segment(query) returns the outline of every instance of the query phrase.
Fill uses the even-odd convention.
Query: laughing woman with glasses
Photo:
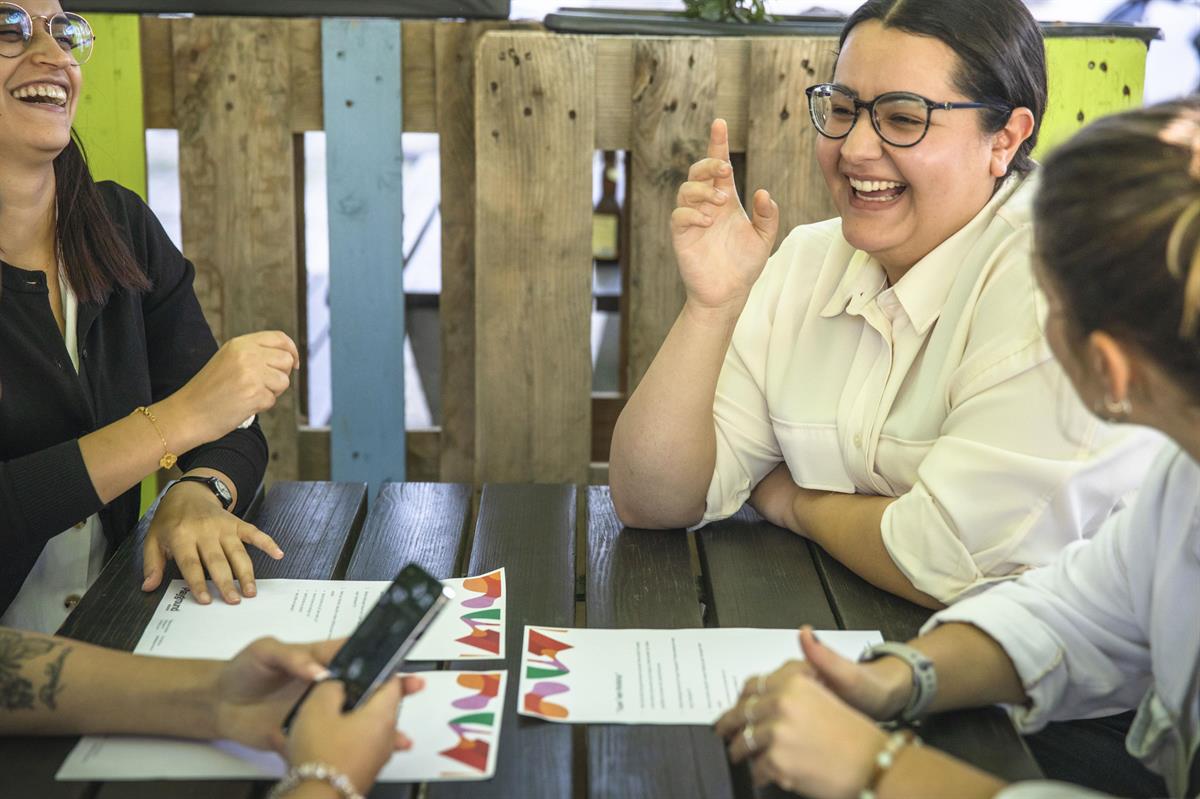
[[[1030,267],[1031,201],[1036,180],[1031,154],[1046,103],[1044,47],[1038,26],[1020,0],[870,0],[851,15],[843,29],[833,79],[807,90],[811,119],[819,135],[815,155],[840,217],[793,229],[773,256],[779,208],[761,188],[743,211],[733,179],[725,122],[713,123],[707,158],[692,165],[671,220],[673,243],[686,294],[683,310],[619,419],[613,436],[610,477],[617,513],[630,526],[658,528],[696,525],[731,516],[748,500],[767,519],[809,538],[874,585],[928,607],[939,607],[1050,559],[1068,543],[1091,535],[1139,482],[1159,444],[1150,434],[1119,431],[1097,421],[1071,393],[1047,346],[1040,320],[1044,307]]]
[[[212,601],[205,580],[206,570],[227,602],[254,595],[253,570],[245,545],[282,557],[271,537],[238,519],[260,484],[267,460],[267,445],[253,416],[273,406],[299,362],[295,346],[283,332],[264,332],[236,338],[218,349],[192,289],[194,269],[172,245],[155,217],[135,194],[113,183],[95,183],[71,128],[83,82],[81,66],[91,54],[95,40],[88,22],[50,0],[36,0],[25,7],[0,1],[0,305],[0,625],[54,632],[138,519],[140,480],[177,460],[186,474],[163,497],[144,545],[144,590],[154,590],[162,581],[167,557],[175,560],[200,602]]]

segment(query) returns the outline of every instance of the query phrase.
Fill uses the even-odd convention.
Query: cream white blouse
[[[716,466],[708,491],[704,522],[729,517],[741,507],[755,485],[781,461],[786,462],[797,485],[807,488],[897,497],[882,517],[882,540],[897,565],[918,589],[949,603],[973,589],[1047,562],[1069,542],[1091,535],[1141,480],[1162,440],[1154,433],[1102,424],[1080,404],[1043,337],[1044,303],[1031,270],[1031,204],[1036,178],[1010,177],[980,213],[890,287],[880,263],[844,241],[839,218],[794,229],[765,267],[739,320],[719,378],[714,408],[717,443]]]

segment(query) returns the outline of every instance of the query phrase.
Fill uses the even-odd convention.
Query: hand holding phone
[[[410,564],[402,569],[374,606],[333,658],[329,666],[330,677],[343,683],[345,690],[344,712],[352,710],[368,699],[374,691],[401,667],[408,652],[453,595],[452,591],[415,564]],[[284,730],[288,729],[298,709],[312,689],[311,685],[284,721]]]

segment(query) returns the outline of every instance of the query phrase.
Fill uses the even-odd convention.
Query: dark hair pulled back
[[[1184,99],[1101,118],[1055,149],[1045,161],[1035,207],[1035,250],[1044,272],[1061,298],[1067,322],[1079,337],[1100,329],[1140,349],[1200,401],[1200,95]]]
[[[1032,112],[1034,119],[1033,133],[1020,146],[1008,168],[1009,172],[1028,173],[1035,167],[1030,154],[1035,147],[1047,100],[1047,84],[1044,42],[1037,22],[1020,0],[869,0],[850,15],[842,30],[839,43],[840,49],[855,26],[870,20],[878,20],[886,27],[937,39],[953,50],[959,58],[959,68],[954,77],[955,87],[972,101],[998,103],[1011,110],[980,109],[981,127],[987,133],[996,133],[1006,125],[1014,108],[1025,107]]]

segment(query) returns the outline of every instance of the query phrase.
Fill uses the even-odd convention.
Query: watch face
[[[232,501],[232,494],[221,479],[213,477],[211,483],[211,484],[223,503],[227,505]]]

